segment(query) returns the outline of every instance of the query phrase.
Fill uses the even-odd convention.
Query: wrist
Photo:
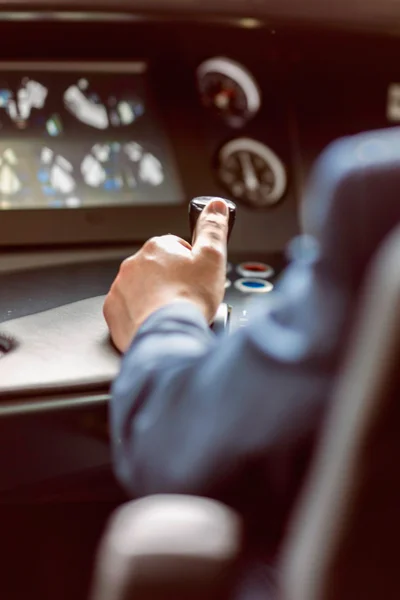
[[[201,303],[193,299],[184,297],[177,297],[167,301],[154,305],[142,315],[138,328],[140,328],[152,318],[161,318],[175,316],[180,317],[193,316],[199,319],[199,318],[207,324],[208,320],[205,313],[205,308],[201,304]]]

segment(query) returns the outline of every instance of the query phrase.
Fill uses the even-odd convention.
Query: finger
[[[215,199],[208,204],[201,213],[196,226],[195,235],[195,239],[193,245],[193,249],[195,253],[202,253],[207,248],[221,253],[225,255],[226,251],[229,219],[229,209],[227,203],[221,199]]]

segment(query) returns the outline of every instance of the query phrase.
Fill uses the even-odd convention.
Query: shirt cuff
[[[206,320],[203,314],[195,304],[189,301],[176,301],[168,304],[158,309],[149,316],[140,327],[133,341],[145,335],[154,331],[173,332],[185,330],[194,328],[209,333],[212,337],[212,333]]]

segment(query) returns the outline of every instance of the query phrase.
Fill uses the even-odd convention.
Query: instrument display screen
[[[172,150],[148,81],[146,63],[4,63],[0,63],[0,209],[46,209],[133,205],[139,206],[179,204],[184,201],[184,194],[180,183]]]

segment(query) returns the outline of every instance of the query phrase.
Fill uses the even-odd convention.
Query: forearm
[[[121,371],[112,388],[111,420],[114,461],[118,476],[135,495],[144,495],[153,491],[172,491],[174,472],[178,468],[175,452],[182,457],[181,448],[176,449],[173,444],[193,428],[195,415],[185,417],[185,400],[187,403],[187,387],[202,357],[208,354],[217,342],[200,311],[191,303],[178,303],[165,307],[154,314],[144,323],[123,360]],[[154,433],[161,429],[161,436]],[[179,417],[174,417],[176,411]]]
[[[273,480],[285,481],[285,475],[279,467],[279,456],[289,480],[290,460],[295,462],[299,447],[311,440],[327,394],[328,376],[303,366],[310,357],[297,354],[284,360],[274,357],[268,345],[273,336],[281,336],[272,314],[265,314],[244,330],[221,340],[215,339],[196,309],[180,310],[178,306],[165,308],[147,321],[125,357],[120,375],[113,388],[112,415],[115,465],[120,478],[134,495],[146,495],[154,493],[190,493],[216,496],[253,463],[261,463],[265,484],[270,484],[270,494],[281,495],[286,492]],[[275,456],[273,468],[268,465],[271,456]]]

